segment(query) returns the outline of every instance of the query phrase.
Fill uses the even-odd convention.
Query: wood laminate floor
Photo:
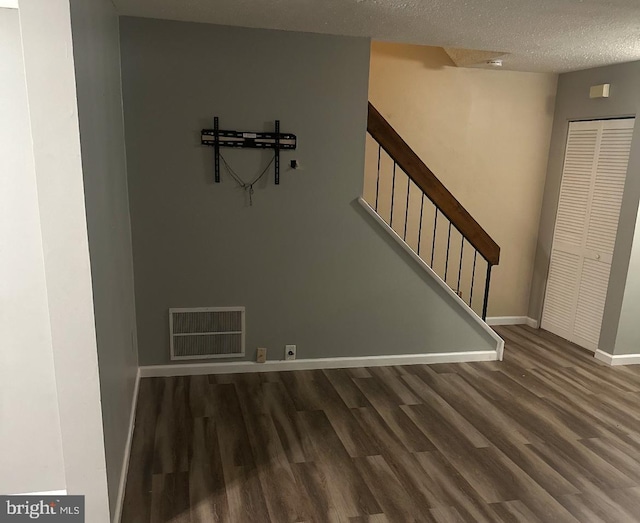
[[[123,523],[291,522],[297,521],[392,522],[640,522],[640,367],[610,367],[599,364],[589,353],[550,334],[521,326],[496,328],[506,341],[504,362],[405,366],[336,370],[142,379],[122,519]]]

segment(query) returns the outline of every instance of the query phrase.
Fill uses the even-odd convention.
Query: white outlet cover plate
[[[286,345],[285,348],[285,360],[295,360],[296,358],[296,345]],[[293,353],[291,356],[289,353],[291,350]]]

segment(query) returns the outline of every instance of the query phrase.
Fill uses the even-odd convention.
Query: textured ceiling
[[[504,53],[504,69],[531,71],[562,72],[621,62],[640,60],[640,0],[113,0],[122,15],[126,15],[244,26],[356,36],[365,36],[380,40],[475,50],[497,49]]]

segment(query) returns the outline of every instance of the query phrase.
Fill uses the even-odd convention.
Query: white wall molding
[[[500,359],[501,353],[497,350],[491,351],[469,351],[446,353],[391,355],[358,357],[346,357],[288,360],[272,360],[262,364],[248,361],[238,362],[179,364],[144,366],[140,367],[139,372],[140,377],[186,376],[191,375],[269,372],[300,370],[327,369],[401,365],[495,361]]]
[[[527,317],[526,320],[527,320],[526,323],[529,327],[536,329],[540,328],[539,327],[539,321],[530,317]]]
[[[394,231],[362,197],[358,197],[358,201],[365,210],[416,262],[426,273],[434,279],[461,308],[463,308],[476,323],[496,341],[496,350],[499,355],[499,360],[502,360],[504,348],[504,341],[484,320],[455,293],[423,259]]]
[[[614,355],[603,351],[598,348],[595,352],[594,357],[599,360],[611,366],[627,365],[634,364],[640,364],[640,353],[632,354],[628,354]]]
[[[538,328],[538,322],[532,318],[525,316],[502,316],[500,317],[487,317],[486,323],[491,326],[510,325],[527,325],[533,328]]]
[[[130,414],[128,432],[121,472],[115,509],[112,517],[113,523],[119,523],[121,519],[124,498],[126,487],[132,442],[134,430],[141,374],[141,369],[138,368],[136,376]]]

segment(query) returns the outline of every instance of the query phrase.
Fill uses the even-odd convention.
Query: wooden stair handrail
[[[426,195],[458,230],[487,261],[491,265],[498,265],[500,256],[500,247],[456,199],[370,102],[368,106],[368,121],[367,130],[393,160]]]

